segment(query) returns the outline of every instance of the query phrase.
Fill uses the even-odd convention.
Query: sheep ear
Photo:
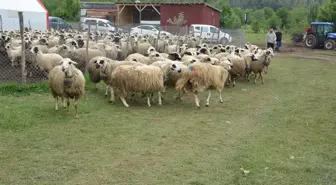
[[[72,61],[68,63],[75,65],[78,65],[78,63],[74,61]]]

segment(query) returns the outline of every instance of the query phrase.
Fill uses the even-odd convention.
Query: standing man
[[[275,31],[276,37],[276,51],[280,51],[280,49],[282,45],[282,34],[280,30],[281,29],[279,29]]]
[[[277,39],[275,34],[273,30],[273,28],[271,28],[268,33],[267,36],[266,41],[267,39],[267,48],[272,48],[274,51],[274,47]]]

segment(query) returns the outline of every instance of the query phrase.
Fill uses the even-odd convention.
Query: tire
[[[228,44],[228,39],[227,38],[223,38],[220,40],[220,44],[222,44],[224,46]]]
[[[316,37],[313,35],[307,35],[305,41],[305,46],[312,49],[316,47]]]
[[[324,44],[324,48],[327,50],[334,50],[336,45],[336,42],[334,40],[330,39],[328,39]]]

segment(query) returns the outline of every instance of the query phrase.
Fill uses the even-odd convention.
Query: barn
[[[18,11],[23,12],[24,26],[25,27],[38,30],[42,30],[44,31],[48,29],[49,23],[49,15],[47,10],[44,6],[41,0],[8,0],[10,1],[6,1],[6,3],[2,3],[0,7],[0,30],[18,30],[19,28],[19,22]]]
[[[173,19],[174,16],[178,17],[178,13],[183,12],[186,20],[186,25],[189,26],[192,24],[207,24],[219,27],[220,23],[220,15],[221,11],[213,7],[206,3],[128,3],[122,3],[118,2],[120,3],[116,3],[118,14],[116,22],[120,25],[133,24],[159,24],[163,26],[170,24],[166,21],[170,18]]]
[[[178,13],[183,12],[184,12],[184,17],[186,21],[186,25],[190,26],[192,24],[205,24],[212,25],[218,27],[220,26],[220,15],[221,11],[205,3],[183,3],[175,4],[165,3],[160,6],[160,11],[161,15],[160,20],[161,25],[164,26],[168,24],[167,21],[170,17],[172,20],[175,15],[177,17]]]

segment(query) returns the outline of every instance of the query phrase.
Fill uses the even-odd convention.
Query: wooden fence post
[[[24,31],[24,27],[23,12],[18,12],[20,28],[21,44],[21,74],[22,82],[24,85],[27,81],[26,80],[26,69],[25,52],[25,48]]]

